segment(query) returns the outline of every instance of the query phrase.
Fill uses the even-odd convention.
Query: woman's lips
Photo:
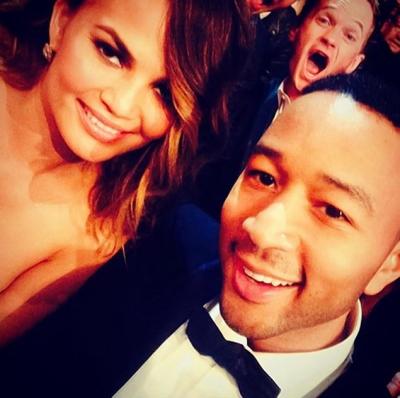
[[[84,104],[78,100],[78,108],[81,119],[86,129],[92,137],[101,142],[106,143],[110,143],[119,139],[123,136],[126,132],[119,128],[104,121],[104,118],[101,118],[102,120],[88,107]]]

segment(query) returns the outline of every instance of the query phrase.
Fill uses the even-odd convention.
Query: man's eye
[[[249,176],[256,179],[256,181],[260,183],[265,186],[271,187],[276,185],[276,181],[274,177],[270,174],[269,173],[258,170],[252,170],[249,172]]]
[[[341,210],[332,205],[329,204],[325,206],[325,212],[327,216],[333,219],[340,219],[347,220],[347,218],[344,212]]]
[[[317,21],[320,25],[325,26],[329,25],[330,21],[328,17],[324,16],[319,16],[318,18],[317,16]]]
[[[95,43],[96,47],[102,56],[108,61],[113,64],[119,67],[123,66],[121,65],[120,55],[117,49],[105,42],[100,40],[95,40]]]
[[[346,33],[345,36],[347,40],[351,42],[355,42],[357,39],[356,35],[352,33]]]

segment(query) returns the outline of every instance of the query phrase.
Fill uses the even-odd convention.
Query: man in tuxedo
[[[188,321],[177,328],[117,393],[116,398],[199,397],[317,397],[335,381],[350,364],[354,341],[359,331],[362,316],[359,301],[361,294],[376,294],[400,277],[400,188],[399,184],[400,136],[399,94],[373,80],[360,76],[338,75],[313,84],[279,116],[254,149],[243,172],[232,189],[224,204],[221,223],[220,250],[223,286],[219,300],[211,302],[193,312]],[[381,393],[388,393],[382,383]]]

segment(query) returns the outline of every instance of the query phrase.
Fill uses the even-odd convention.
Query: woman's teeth
[[[104,124],[89,111],[86,108],[85,112],[88,118],[88,119],[93,126],[99,129],[100,129],[106,133],[112,135],[116,135],[120,134],[120,131]]]

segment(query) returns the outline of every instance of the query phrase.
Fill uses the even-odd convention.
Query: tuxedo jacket
[[[7,398],[38,397],[83,397],[88,398],[109,397],[119,389],[161,343],[181,324],[188,318],[194,309],[215,297],[219,290],[220,277],[218,264],[210,264],[189,274],[152,286],[150,277],[135,284],[120,262],[114,260],[102,268],[77,294],[55,313],[44,320],[31,331],[5,348],[0,353],[0,396]]]

